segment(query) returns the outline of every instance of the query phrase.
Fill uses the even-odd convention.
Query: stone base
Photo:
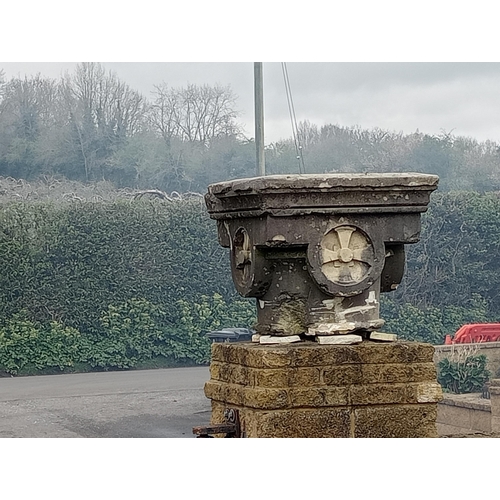
[[[436,424],[437,404],[442,398],[441,387],[436,380],[436,370],[433,361],[434,348],[430,345],[410,342],[381,343],[366,341],[357,345],[321,345],[311,342],[297,344],[263,345],[252,343],[213,343],[212,348],[211,379],[205,384],[205,394],[212,402],[212,424],[224,423],[224,408],[238,408],[243,437],[343,437],[378,438],[437,437]]]

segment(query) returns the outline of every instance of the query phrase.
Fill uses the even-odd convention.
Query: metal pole
[[[255,131],[256,153],[256,170],[257,176],[264,176],[265,174],[264,134],[264,121],[263,98],[263,78],[262,63],[254,62],[254,78],[255,100]]]

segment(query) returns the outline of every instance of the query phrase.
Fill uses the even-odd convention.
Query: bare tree
[[[110,152],[125,139],[139,132],[143,127],[147,104],[142,95],[122,82],[112,72],[106,72],[99,63],[83,63],[78,65],[74,75],[67,75],[63,80],[61,89],[71,129],[73,133],[75,150],[78,150],[83,161],[86,180],[90,180],[94,177],[96,172],[103,164]]]
[[[82,120],[101,132],[119,137],[132,135],[138,132],[141,128],[147,105],[143,96],[118,79],[114,73],[110,72],[106,73],[103,67],[98,63],[83,63],[78,65],[73,76],[66,76],[63,82],[74,111],[79,113]]]
[[[33,77],[15,78],[3,83],[0,77],[0,111],[3,124],[8,124],[14,128],[19,137],[26,139],[34,139],[38,134],[40,127],[53,125],[55,118],[55,102],[57,91],[57,85],[55,81],[37,75]]]
[[[171,88],[165,83],[155,87],[154,100],[149,113],[151,125],[164,139],[168,144],[174,137],[189,142],[196,142],[206,145],[213,139],[226,136],[236,136],[241,134],[241,128],[235,121],[238,115],[235,106],[236,97],[229,86],[223,87],[219,85],[211,86],[207,85],[199,86],[191,84],[184,88]]]

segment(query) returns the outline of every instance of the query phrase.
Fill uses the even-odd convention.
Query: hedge
[[[81,364],[100,369],[129,368],[158,357],[186,362],[203,363],[208,361],[209,345],[204,332],[226,326],[253,326],[254,303],[237,298],[232,282],[226,252],[218,244],[215,225],[208,217],[200,199],[174,201],[118,200],[112,202],[18,203],[5,204],[0,211],[0,368],[11,373],[23,372],[27,367],[64,369]],[[60,356],[45,346],[50,344],[61,346]]]
[[[45,370],[122,369],[142,366],[146,363],[207,363],[209,354],[209,345],[204,333],[224,326],[252,327],[256,309],[253,300],[239,298],[232,283],[227,251],[218,245],[215,222],[209,219],[201,198],[174,200],[118,199],[107,201],[11,202],[0,205],[0,369],[9,373],[39,373]],[[499,243],[500,199],[495,194],[450,193],[434,196],[428,213],[423,216],[421,243],[409,246],[405,277],[398,291],[382,296],[382,317],[386,319],[385,329],[405,339],[442,343],[445,335],[467,322],[499,321],[500,252]]]

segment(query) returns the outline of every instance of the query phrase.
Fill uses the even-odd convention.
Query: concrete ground
[[[24,377],[0,377],[0,438],[192,438],[192,426],[208,424],[210,417],[210,402],[205,396],[203,390],[204,383],[209,379],[209,367],[195,367],[134,371]]]
[[[211,411],[210,404],[203,391],[204,384],[209,378],[209,367],[195,367],[116,372],[37,376],[33,377],[0,377],[0,438],[193,438],[192,427],[209,423]],[[449,436],[456,438],[500,437],[490,432]]]

